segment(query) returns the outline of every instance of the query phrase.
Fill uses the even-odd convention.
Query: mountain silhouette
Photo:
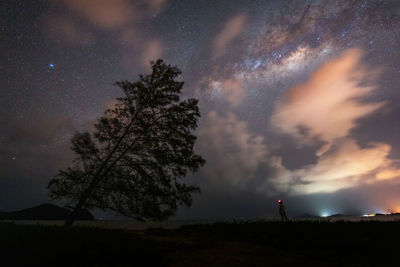
[[[69,209],[57,206],[49,203],[45,203],[38,206],[11,212],[0,212],[0,220],[65,220],[69,216],[71,212]],[[94,216],[86,209],[82,209],[77,213],[76,218],[78,220],[94,220]]]

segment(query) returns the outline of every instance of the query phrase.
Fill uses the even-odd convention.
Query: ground
[[[65,228],[58,226],[18,225],[11,223],[0,223],[0,255],[3,262],[11,260],[12,264],[4,266],[14,266],[20,264],[62,266],[223,266],[380,266],[398,266],[398,241],[400,237],[400,222],[340,222],[314,221],[282,223],[278,222],[256,222],[219,223],[204,225],[189,225],[174,229],[153,228],[139,231],[102,229],[91,227],[79,227]]]

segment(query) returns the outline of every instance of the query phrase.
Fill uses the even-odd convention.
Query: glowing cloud
[[[305,84],[300,84],[289,89],[283,101],[277,105],[276,112],[271,118],[272,125],[282,132],[291,135],[301,144],[309,144],[315,139],[331,144],[335,139],[342,138],[348,135],[350,130],[356,126],[357,120],[370,114],[384,105],[384,102],[372,103],[367,103],[361,102],[362,98],[367,96],[372,91],[376,89],[376,86],[361,84],[372,77],[376,76],[376,72],[370,71],[360,63],[362,52],[356,48],[345,52],[339,58],[331,60],[325,63],[311,75],[311,78]]]
[[[389,169],[382,171],[378,173],[377,172],[376,178],[379,180],[386,180],[396,178],[396,177],[400,177],[400,169]]]
[[[358,183],[363,182],[361,178],[369,178],[364,176],[369,174],[373,171],[386,165],[388,156],[391,148],[390,145],[382,143],[372,143],[366,148],[360,148],[353,139],[344,139],[341,143],[336,145],[326,153],[321,156],[316,164],[308,166],[300,170],[296,170],[293,174],[301,179],[302,183],[297,184],[293,186],[293,192],[302,194],[311,193],[322,193],[333,192],[344,188],[351,187]]]
[[[229,20],[226,24],[222,30],[216,37],[214,43],[214,56],[218,56],[222,54],[227,46],[238,36],[242,33],[245,28],[246,16],[242,15],[237,15]]]
[[[210,91],[214,93],[219,93],[223,98],[225,100],[233,106],[238,106],[242,101],[245,96],[245,88],[243,87],[242,80],[238,77],[234,77],[219,81],[210,81],[208,85]]]
[[[367,116],[381,108],[386,103],[366,103],[362,100],[377,86],[365,84],[373,83],[377,73],[369,70],[360,62],[362,53],[359,49],[352,49],[345,52],[339,57],[323,64],[313,73],[308,81],[289,89],[283,101],[276,106],[276,111],[271,118],[272,125],[278,130],[295,138],[300,145],[317,144],[322,141],[324,144],[316,151],[317,163],[289,172],[285,170],[284,175],[271,180],[278,190],[285,191],[295,194],[328,193],[362,184],[373,184],[380,180],[392,179],[400,176],[400,171],[394,167],[393,160],[388,158],[391,148],[390,144],[371,142],[364,148],[360,147],[356,139],[349,137],[349,133],[357,124],[357,120]]]
[[[162,10],[165,6],[167,2],[167,0],[147,0],[147,3],[154,12],[158,12]]]
[[[64,0],[65,4],[72,10],[78,13],[85,18],[91,23],[96,25],[101,28],[110,29],[116,28],[124,25],[132,21],[135,17],[135,8],[130,1],[124,0]]]

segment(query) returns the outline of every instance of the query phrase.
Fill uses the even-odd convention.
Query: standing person
[[[283,222],[287,222],[288,220],[286,215],[285,206],[284,207],[283,202],[282,200],[278,200],[279,206],[279,212],[281,216],[281,218]]]

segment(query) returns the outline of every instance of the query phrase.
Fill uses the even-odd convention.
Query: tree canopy
[[[115,211],[125,216],[141,220],[151,219],[160,220],[167,218],[175,213],[179,205],[191,205],[193,193],[199,192],[199,188],[183,183],[182,180],[189,172],[196,172],[206,161],[193,151],[196,138],[194,134],[200,114],[197,99],[191,98],[182,100],[180,96],[184,82],[176,80],[182,72],[176,67],[166,64],[160,59],[155,62],[151,62],[152,72],[146,75],[139,75],[139,79],[133,82],[125,81],[115,83],[123,90],[124,96],[118,99],[113,108],[106,110],[104,115],[97,120],[94,132],[78,132],[73,136],[71,149],[75,152],[76,156],[70,167],[60,171],[48,184],[49,194],[53,199],[67,200],[69,206],[77,210],[83,207],[91,209],[96,208]],[[73,216],[65,223],[72,224]]]

